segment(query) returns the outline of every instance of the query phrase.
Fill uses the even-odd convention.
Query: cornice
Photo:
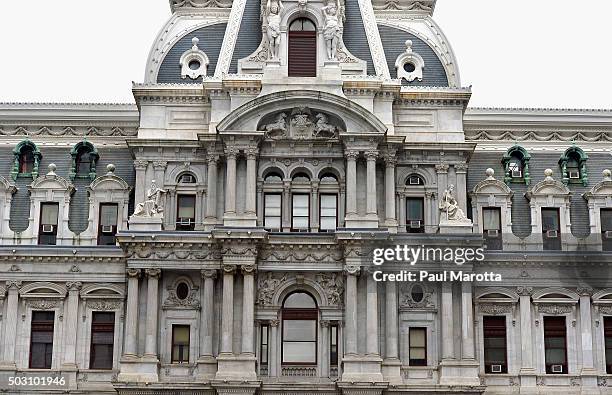
[[[106,248],[102,249],[98,248],[76,247],[72,246],[64,247],[59,246],[49,247],[44,247],[25,245],[23,246],[6,246],[0,247],[0,262],[17,263],[69,263],[73,264],[86,263],[125,263],[125,258],[122,250],[118,248]]]

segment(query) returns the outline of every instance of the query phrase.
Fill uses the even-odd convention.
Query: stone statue
[[[337,49],[340,37],[339,14],[340,16],[338,0],[331,0],[332,2],[322,8],[325,23],[323,31],[323,36],[325,40],[328,60],[337,60]]]
[[[138,203],[135,209],[133,216],[140,217],[158,217],[163,212],[162,197],[167,191],[162,189],[158,188],[155,180],[152,180],[150,188],[147,190],[146,199],[144,202]]]
[[[444,213],[446,213],[446,221],[468,222],[469,220],[464,213],[462,209],[460,209],[458,203],[456,199],[453,195],[454,185],[451,184],[445,191],[439,204],[439,209]]]
[[[281,42],[280,29],[281,17],[280,13],[283,7],[282,0],[268,0],[266,8],[267,26],[266,34],[267,34],[269,53],[269,60],[277,60],[279,56],[280,40]]]
[[[266,132],[266,136],[272,138],[277,138],[286,137],[287,133],[287,115],[283,112],[277,115],[274,122],[266,125],[263,127]]]
[[[328,117],[322,113],[318,113],[315,117],[317,120],[314,131],[314,137],[326,137],[331,138],[336,137],[336,127],[328,122]]]

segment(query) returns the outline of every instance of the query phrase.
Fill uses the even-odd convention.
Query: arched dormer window
[[[505,173],[504,180],[506,184],[513,182],[525,183],[526,185],[530,185],[529,161],[531,157],[529,153],[522,147],[516,145],[508,150],[502,159]]]
[[[588,183],[588,179],[586,162],[588,157],[583,150],[576,146],[572,146],[565,151],[564,155],[560,158],[559,163],[563,177],[562,182],[566,185],[570,183],[581,183],[586,187]]]
[[[298,365],[302,366],[307,365],[316,366],[317,362],[317,332],[318,308],[315,300],[310,294],[300,291],[289,294],[284,301],[282,311],[282,364],[284,369],[289,365]]]
[[[14,157],[14,164],[11,173],[13,180],[16,180],[18,176],[21,177],[32,177],[33,179],[37,178],[40,161],[42,156],[36,145],[32,142],[28,140],[24,140],[16,146],[13,151]]]
[[[72,161],[71,171],[69,175],[71,180],[78,178],[89,178],[93,181],[96,177],[96,166],[99,156],[94,146],[90,142],[84,141],[76,144],[71,151]]]
[[[309,18],[298,18],[291,23],[289,27],[288,60],[288,75],[291,77],[316,77],[317,59],[317,37],[316,26]]]

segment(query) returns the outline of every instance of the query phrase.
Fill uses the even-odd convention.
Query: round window
[[[415,65],[412,63],[408,62],[406,63],[405,63],[403,67],[406,72],[411,73],[415,71],[416,69]]]
[[[415,285],[414,285],[411,291],[411,296],[414,302],[418,303],[422,301],[424,297],[424,292],[422,286],[421,286],[417,284]]]
[[[184,282],[182,282],[177,285],[176,292],[177,299],[184,300],[188,297],[189,293],[189,286]]]
[[[196,59],[192,60],[191,60],[188,65],[191,70],[196,70],[200,69],[201,65],[200,61]]]

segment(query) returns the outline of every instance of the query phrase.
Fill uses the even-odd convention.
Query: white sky
[[[610,43],[612,36],[612,0],[577,1],[573,0],[438,0],[435,16],[457,54],[464,86],[473,85],[472,106],[612,108],[612,51]],[[0,101],[132,102],[131,81],[142,81],[147,56],[152,42],[170,14],[168,0],[45,0],[7,1],[0,1]]]

